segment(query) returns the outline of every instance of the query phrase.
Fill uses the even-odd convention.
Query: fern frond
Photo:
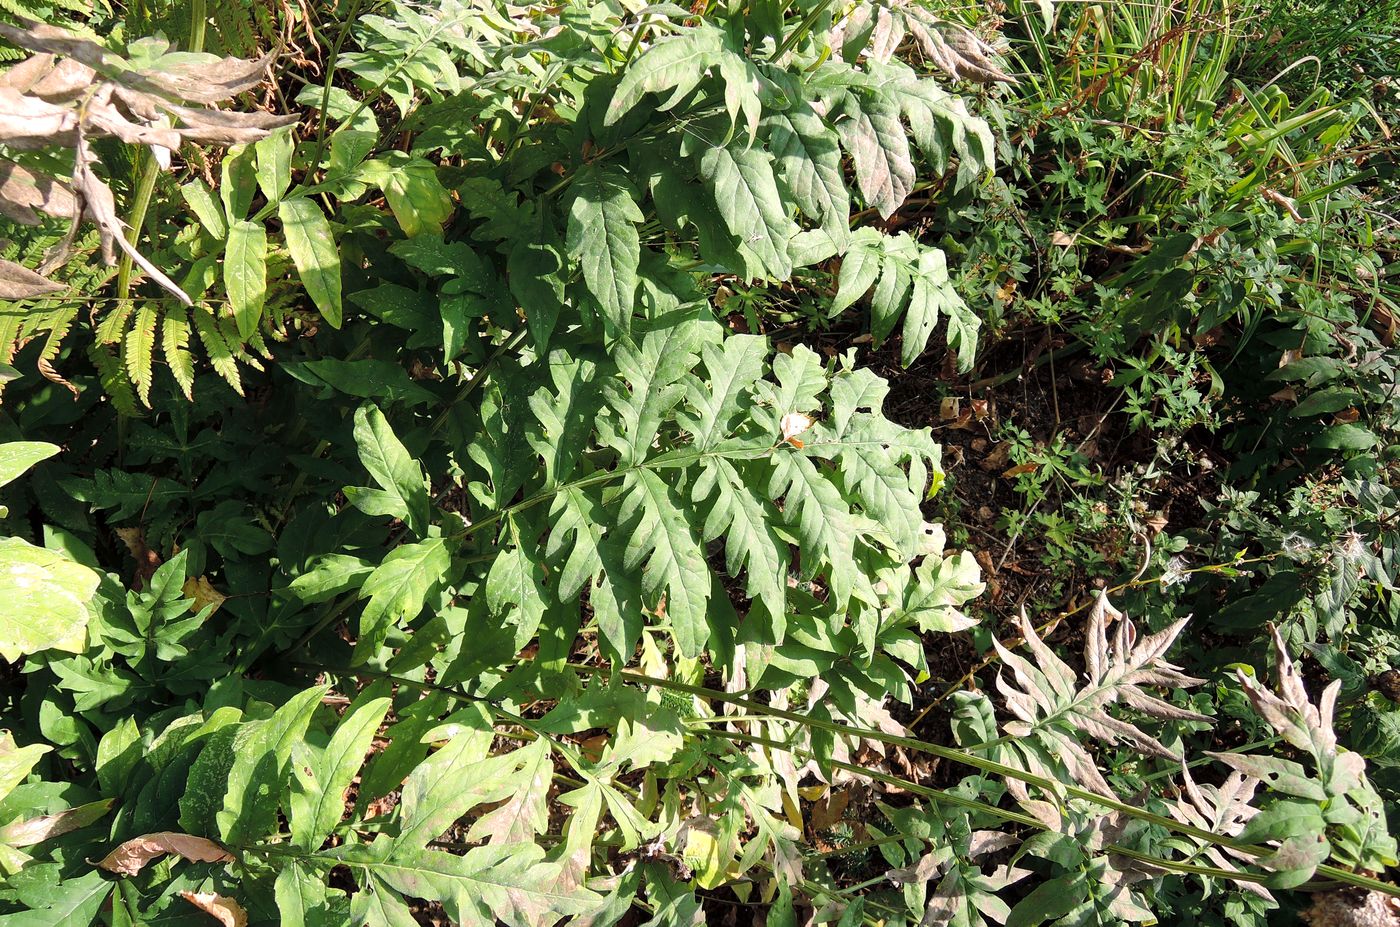
[[[134,304],[129,300],[122,300],[117,303],[116,307],[107,313],[98,324],[95,335],[98,343],[103,345],[120,343],[123,339],[127,324],[134,310]]]
[[[162,348],[168,367],[187,400],[193,400],[192,392],[194,375],[193,364],[193,356],[189,350],[190,324],[184,307],[174,307],[166,313],[161,326]]]
[[[126,370],[137,390],[141,403],[149,407],[149,397],[153,374],[153,359],[155,348],[156,329],[159,311],[154,303],[146,302],[140,308],[131,329],[126,335],[123,353]]]
[[[191,313],[196,331],[215,370],[239,395],[243,395],[241,377],[233,353],[220,330],[217,321],[208,310],[201,306],[196,306]]]
[[[128,416],[135,416],[139,414],[136,398],[119,358],[109,347],[100,343],[94,343],[89,348],[88,355],[98,372],[100,383],[119,413]]]

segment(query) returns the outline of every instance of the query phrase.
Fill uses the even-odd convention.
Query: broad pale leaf
[[[25,655],[49,649],[78,653],[84,648],[89,617],[88,605],[101,581],[97,572],[58,553],[34,546],[19,538],[0,538],[0,601],[5,602],[5,618],[0,624],[0,657],[12,662]]]
[[[304,771],[296,777],[297,789],[292,795],[290,811],[291,830],[294,844],[305,850],[318,849],[340,821],[345,809],[344,794],[358,774],[366,753],[391,705],[391,699],[381,697],[354,707],[340,722],[325,749],[308,775]]]
[[[648,93],[672,92],[670,99],[660,107],[664,111],[695,89],[708,71],[720,58],[722,34],[720,30],[706,23],[660,41],[640,55],[623,73],[604,117],[604,125],[611,125],[624,116]]]
[[[851,95],[848,99],[852,101],[846,118],[840,125],[846,149],[851,153],[855,165],[857,182],[864,201],[884,218],[891,216],[907,197],[915,183],[915,168],[897,103],[882,95]]]
[[[427,160],[397,152],[390,152],[383,157],[364,162],[358,169],[357,177],[382,189],[389,206],[405,235],[411,238],[422,234],[439,233],[452,214],[454,206],[450,195],[438,179],[436,167]]]
[[[844,251],[849,240],[849,199],[841,169],[839,138],[810,108],[794,107],[788,111],[768,117],[769,146],[788,189],[801,210],[819,223],[836,245],[838,252]]]
[[[543,861],[543,850],[533,843],[495,844],[472,849],[463,855],[400,845],[383,836],[369,844],[351,845],[339,854],[352,868],[367,870],[389,887],[409,897],[442,903],[449,920],[464,927],[529,927],[556,922],[561,917],[585,914],[598,906],[599,898],[587,889],[557,889],[559,864]]]
[[[699,658],[710,634],[707,615],[709,571],[699,539],[695,536],[673,490],[653,470],[639,470],[629,475],[627,490],[620,503],[619,522],[630,525],[636,512],[635,526],[624,556],[624,569],[631,571],[644,564],[642,573],[643,589],[653,600],[664,594],[665,611],[681,654],[690,658]]]
[[[11,734],[7,731],[0,731],[0,799],[5,798],[17,786],[26,779],[39,759],[54,748],[43,744],[32,744],[22,748],[17,746]]]
[[[60,448],[56,445],[44,442],[17,441],[0,444],[0,486],[10,483],[26,472],[36,464],[60,453]]]
[[[251,736],[239,743],[229,775],[222,808],[215,816],[221,839],[235,846],[247,845],[274,832],[277,826],[277,811],[288,781],[292,745],[303,737],[314,711],[329,687],[315,687],[299,693],[284,704],[267,720],[252,722]]]
[[[415,618],[422,609],[429,594],[447,580],[452,564],[448,542],[442,538],[429,538],[416,543],[401,546],[392,551],[364,582],[361,588],[361,596],[370,598],[359,620],[359,639],[356,645],[355,660],[360,660],[372,655],[395,622]]]
[[[547,738],[541,737],[512,755],[519,760],[518,770],[513,776],[513,790],[504,802],[475,821],[468,832],[468,839],[474,841],[483,839],[492,844],[506,844],[528,842],[547,832],[549,820],[548,809],[549,792],[554,772],[552,755]]]

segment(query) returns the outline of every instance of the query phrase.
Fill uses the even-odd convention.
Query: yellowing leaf
[[[189,891],[181,891],[180,896],[197,908],[213,917],[226,927],[247,927],[247,913],[235,900],[213,893],[201,893]]]
[[[173,853],[191,862],[230,862],[234,858],[219,845],[205,838],[175,832],[156,832],[131,839],[118,846],[97,864],[101,868],[119,875],[134,876],[150,861],[165,855]]]
[[[17,747],[9,731],[0,731],[0,800],[6,796],[27,777],[34,766],[43,755],[51,751],[51,747],[41,744],[34,744],[24,747]]]
[[[219,609],[227,597],[216,590],[204,575],[196,578],[192,577],[186,580],[183,585],[182,590],[184,597],[192,599],[191,611],[198,612],[212,605],[211,614]]]

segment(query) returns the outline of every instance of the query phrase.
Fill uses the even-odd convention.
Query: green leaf
[[[697,501],[715,496],[701,533],[706,543],[723,536],[726,555],[726,568],[730,576],[737,578],[742,570],[746,577],[746,593],[763,604],[773,625],[775,638],[781,641],[786,615],[786,595],[789,566],[788,546],[773,529],[781,522],[781,515],[768,500],[757,494],[731,461],[718,459],[704,463],[704,470],[693,489]]]
[[[0,624],[0,656],[12,663],[22,656],[50,649],[79,654],[84,649],[89,618],[88,604],[95,593],[101,578],[97,572],[58,553],[34,546],[19,538],[0,538],[0,601],[5,602],[5,619]]]
[[[604,125],[613,125],[636,105],[645,94],[671,91],[670,99],[658,108],[665,111],[690,94],[704,77],[708,69],[719,61],[722,33],[711,25],[703,24],[659,41],[637,58],[625,71],[615,90],[604,118]]]
[[[536,351],[542,354],[546,351],[564,305],[566,266],[562,250],[556,242],[521,239],[514,243],[507,258],[507,271],[510,290],[523,309]]]
[[[386,360],[366,359],[350,361],[337,358],[325,358],[320,360],[284,364],[283,368],[294,377],[312,385],[325,385],[339,392],[360,398],[385,400],[413,405],[436,402],[437,398],[433,393],[414,382],[399,364]]]
[[[598,897],[584,888],[556,888],[560,864],[543,861],[543,850],[531,843],[497,844],[474,848],[461,855],[413,847],[405,847],[386,837],[378,837],[372,844],[351,845],[337,855],[353,867],[369,870],[386,885],[410,897],[441,903],[450,922],[468,927],[532,927],[539,923],[551,923],[560,917],[586,914],[598,904]]]
[[[277,203],[291,182],[291,162],[294,144],[294,138],[291,130],[277,130],[254,144],[256,160],[255,176],[259,187],[269,203]]]
[[[795,451],[781,453],[776,458],[768,493],[771,499],[785,498],[784,511],[788,524],[797,529],[804,576],[810,577],[816,574],[824,564],[829,565],[829,579],[834,601],[844,607],[852,591],[857,567],[854,559],[856,532],[850,511],[837,488],[809,457]]]
[[[297,787],[290,800],[291,833],[294,845],[306,851],[318,849],[332,833],[345,812],[344,794],[358,774],[379,727],[392,705],[390,698],[381,697],[353,706],[341,721],[315,765],[296,777]]]
[[[290,758],[293,745],[303,737],[312,715],[330,687],[322,686],[308,689],[292,697],[268,719],[244,725],[249,737],[239,739],[230,771],[222,808],[216,815],[218,830],[224,843],[234,846],[248,846],[274,832],[277,827],[277,810],[287,791]]]
[[[221,180],[219,190],[225,209],[225,215],[230,226],[246,217],[256,190],[254,159],[254,149],[246,145],[234,145],[227,150],[221,163]]]
[[[194,358],[189,350],[190,334],[190,321],[183,308],[173,309],[167,308],[161,323],[161,334],[162,350],[172,375],[188,401],[193,399]]]
[[[116,884],[103,878],[101,871],[94,869],[80,875],[57,882],[48,892],[41,907],[0,916],[0,927],[84,927],[93,923]]]
[[[356,646],[355,659],[358,663],[373,654],[395,622],[415,618],[422,609],[429,595],[446,581],[452,567],[451,556],[447,541],[442,538],[431,538],[394,549],[364,582],[360,590],[361,597],[370,599],[359,619],[359,639]]]
[[[180,187],[181,194],[202,225],[209,234],[220,241],[225,239],[227,229],[223,212],[215,202],[209,188],[197,178]]]
[[[11,734],[4,730],[0,735],[0,799],[4,799],[17,786],[26,779],[39,759],[54,748],[43,744],[34,744],[21,748],[16,745]]]
[[[274,896],[281,927],[334,927],[345,922],[345,911],[343,907],[338,911],[333,907],[333,899],[343,905],[345,896],[340,891],[326,888],[324,875],[309,868],[301,860],[290,859],[279,869],[274,886]],[[409,926],[417,927],[409,914]]]
[[[624,659],[630,655],[640,633],[643,609],[642,590],[635,572],[626,568],[623,555],[625,540],[606,535],[606,526],[614,521],[599,500],[581,488],[569,487],[557,495],[550,513],[553,523],[546,551],[548,558],[556,561],[567,551],[557,579],[560,598],[567,601],[578,595],[584,584],[591,580],[590,601],[603,643],[610,647],[614,657]]]
[[[345,592],[358,588],[373,569],[374,565],[362,558],[347,554],[327,554],[314,558],[306,570],[291,581],[287,589],[303,603],[314,604],[327,601]]]
[[[529,556],[518,546],[512,546],[498,555],[492,563],[486,579],[485,590],[487,607],[497,621],[514,625],[514,643],[517,652],[532,640],[545,614],[547,592],[543,582],[542,570],[537,564],[537,558]]]
[[[699,658],[710,633],[707,617],[709,571],[700,542],[689,526],[687,516],[673,490],[652,470],[639,470],[631,473],[626,481],[627,489],[621,501],[618,521],[624,524],[632,522],[635,513],[636,521],[624,555],[623,567],[632,572],[645,561],[642,577],[643,591],[654,600],[665,593],[665,615],[669,618],[679,650],[684,657]]]
[[[711,147],[700,158],[701,175],[713,193],[719,211],[730,231],[740,239],[743,247],[755,254],[768,278],[785,281],[792,274],[792,265],[788,250],[788,241],[800,231],[784,207],[773,172],[772,156],[759,149],[738,149]]]
[[[240,335],[245,339],[251,338],[256,331],[263,312],[266,295],[266,261],[267,243],[265,230],[261,224],[240,219],[231,225],[225,250],[224,265],[224,282]]]
[[[590,164],[580,171],[573,185],[574,195],[570,205],[567,226],[567,246],[570,256],[580,261],[586,285],[598,303],[606,326],[614,333],[627,332],[630,328],[637,287],[637,272],[640,261],[640,240],[637,227],[644,219],[624,174],[615,167]]]
[[[142,403],[149,406],[149,397],[152,381],[157,319],[160,313],[156,305],[148,302],[142,305],[138,311],[132,326],[124,340],[124,362],[129,377],[136,387]]]
[[[1083,890],[1076,886],[1076,882],[1084,876],[1079,873],[1071,873],[1043,882],[1018,902],[1005,922],[1006,927],[1034,927],[1049,920],[1061,918],[1078,905],[1083,897]]]
[[[1362,451],[1370,449],[1379,443],[1379,438],[1367,428],[1355,424],[1343,423],[1326,428],[1309,442],[1312,448]]]
[[[750,404],[749,393],[754,384],[762,378],[767,349],[767,340],[760,336],[738,335],[726,338],[721,346],[707,345],[701,349],[708,380],[708,384],[694,376],[687,377],[687,398],[695,413],[679,412],[678,418],[683,427],[691,433],[695,447],[708,451],[733,434],[740,417]]]
[[[61,451],[57,445],[44,442],[14,441],[0,444],[0,486],[10,483],[22,475],[38,463],[56,455]]]
[[[769,146],[787,187],[798,206],[806,215],[819,222],[840,251],[844,251],[849,241],[849,198],[841,168],[841,157],[838,136],[809,108],[795,107],[789,111],[768,117]]]
[[[373,405],[361,405],[354,414],[354,437],[360,459],[374,480],[393,500],[395,516],[402,518],[415,535],[424,536],[431,522],[431,504],[421,468],[394,434],[383,414]]]
[[[438,178],[435,166],[423,158],[409,156],[400,152],[391,152],[383,157],[364,162],[358,170],[359,178],[382,189],[391,209],[403,232],[409,237],[431,233],[439,233],[452,214],[454,207],[451,197]]]
[[[340,255],[328,221],[317,204],[308,198],[295,197],[278,203],[278,212],[287,246],[304,287],[321,314],[333,328],[339,328],[342,321],[342,288]]]

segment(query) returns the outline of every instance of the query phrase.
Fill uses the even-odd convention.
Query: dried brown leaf
[[[74,219],[77,214],[76,198],[68,187],[48,175],[32,171],[12,161],[0,159],[0,213],[20,224],[35,225],[39,223],[41,213],[57,218]]]
[[[1168,720],[1208,720],[1205,716],[1174,705],[1143,690],[1150,685],[1192,686],[1202,683],[1162,659],[1185,625],[1185,619],[1138,642],[1133,624],[1101,593],[1089,613],[1085,629],[1085,683],[1080,686],[1072,670],[1041,638],[1026,614],[1019,615],[1020,633],[1034,660],[1028,660],[994,641],[996,652],[1015,678],[1014,684],[1001,672],[996,683],[1016,721],[1002,725],[1011,736],[1026,737],[1037,733],[1060,744],[1059,755],[1078,780],[1095,789],[1108,788],[1090,756],[1073,737],[1054,726],[1066,724],[1107,743],[1129,742],[1148,753],[1174,759],[1176,755],[1134,724],[1109,714],[1106,708],[1117,701],[1151,717]],[[1114,623],[1113,634],[1109,634],[1109,621]]]
[[[31,298],[45,295],[65,289],[65,285],[50,280],[14,262],[0,259],[0,300],[15,300]]]
[[[29,88],[28,93],[51,103],[67,103],[75,101],[91,88],[97,78],[96,71],[72,58],[65,58],[58,61]],[[52,56],[45,55],[41,57],[53,62]]]
[[[0,142],[14,149],[27,150],[39,150],[56,144],[70,147],[75,144],[79,136],[79,121],[77,115],[67,107],[55,105],[35,97],[27,96],[9,87],[0,87]]]
[[[192,300],[178,285],[143,256],[126,239],[123,226],[116,213],[112,190],[90,170],[93,158],[85,143],[80,141],[76,151],[73,180],[75,192],[81,197],[86,216],[99,227],[103,257],[109,265],[115,263],[113,244],[118,246],[158,284],[178,298],[185,306],[193,306]]]
[[[252,89],[261,83],[269,66],[276,56],[275,51],[255,60],[226,57],[218,61],[181,64],[162,71],[147,71],[141,73],[172,94],[184,100],[206,104],[226,101],[241,93]]]
[[[887,871],[884,876],[898,885],[922,884],[927,882],[941,874],[954,857],[949,847],[939,847],[920,858],[913,865]]]
[[[66,31],[53,26],[21,18],[18,26],[0,21],[0,36],[13,44],[30,51],[71,57],[88,66],[100,70],[106,65],[106,50],[96,43],[77,37]]]
[[[996,50],[970,30],[956,23],[939,20],[926,19],[922,21],[910,20],[909,27],[921,48],[937,67],[956,79],[963,79],[980,83],[1002,82],[1016,84],[1016,79],[1001,68],[995,60]]]
[[[198,909],[213,917],[226,927],[246,927],[248,919],[246,912],[239,903],[230,898],[213,893],[200,893],[189,891],[180,891],[181,897]]]
[[[186,834],[171,832],[157,832],[131,839],[118,846],[97,864],[101,868],[119,875],[134,876],[150,861],[168,854],[175,854],[191,862],[230,862],[234,858],[219,845],[205,838]]]
[[[0,74],[0,87],[8,87],[23,93],[27,91],[54,67],[55,56],[45,53],[33,55]]]
[[[23,847],[30,846],[88,825],[99,819],[110,810],[114,800],[109,799],[83,805],[52,814],[14,822],[0,829],[0,843],[13,847]]]

